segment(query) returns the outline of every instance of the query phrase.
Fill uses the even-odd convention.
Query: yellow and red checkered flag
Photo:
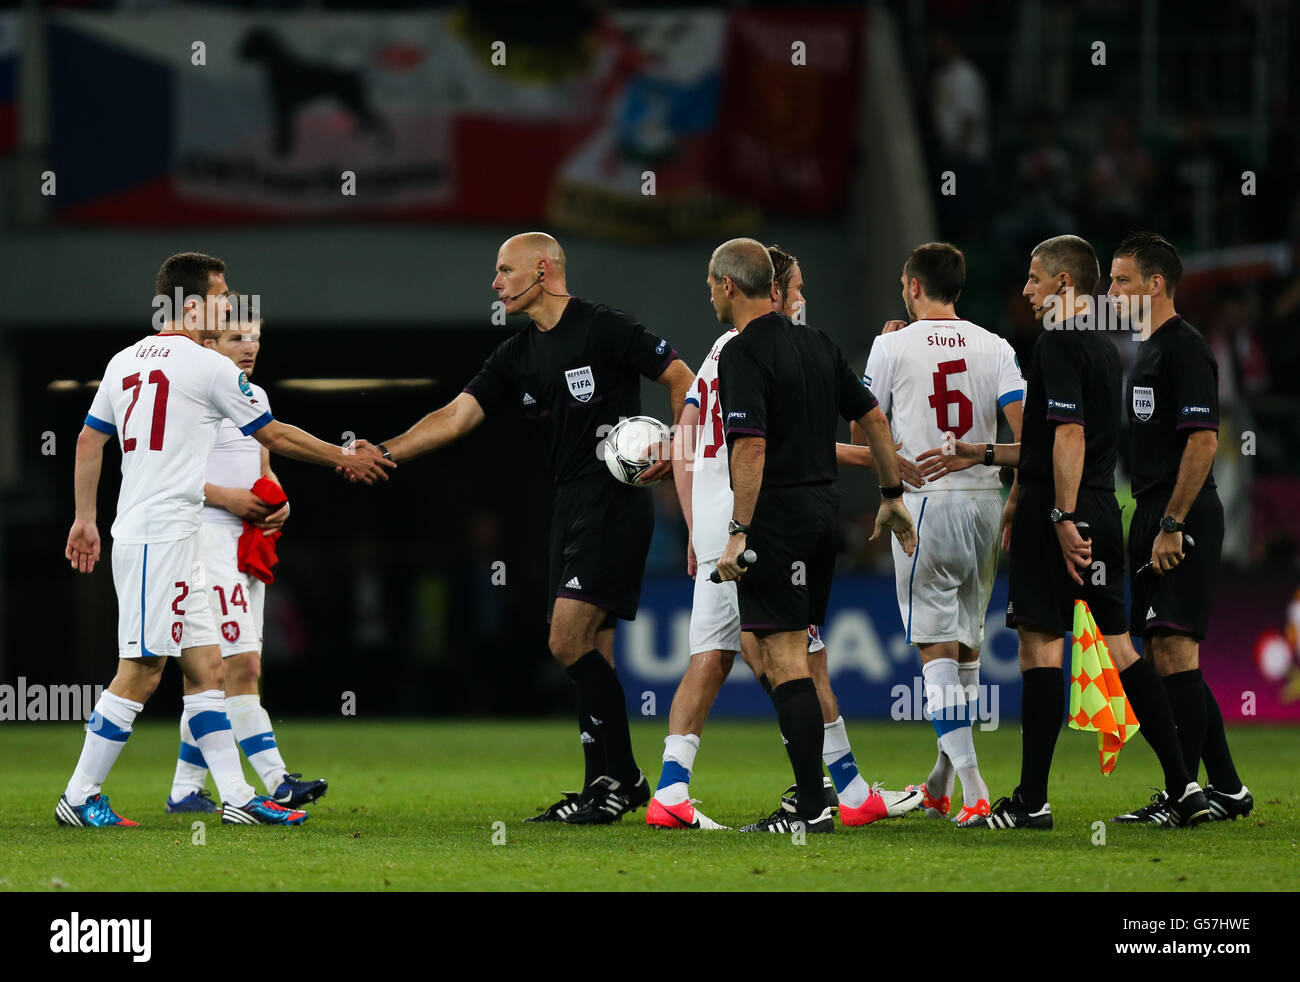
[[[1083,731],[1097,731],[1101,771],[1104,776],[1114,771],[1118,755],[1124,744],[1138,732],[1139,724],[1125,693],[1117,670],[1086,601],[1076,599],[1074,609],[1069,716],[1069,727]]]

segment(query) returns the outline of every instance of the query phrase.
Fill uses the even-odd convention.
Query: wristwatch
[[[992,442],[986,445],[984,457],[984,464],[990,466],[994,464],[995,452],[995,446]]]
[[[1183,532],[1186,528],[1186,524],[1177,521],[1173,518],[1169,516],[1163,516],[1160,522],[1160,528],[1163,533],[1174,533]]]
[[[749,529],[749,525],[742,524],[732,519],[729,523],[728,530],[729,536],[740,534],[748,534]]]
[[[376,444],[376,448],[380,451],[382,457],[390,461],[394,461],[390,453],[384,444]]]
[[[1071,512],[1064,512],[1059,509],[1054,507],[1049,514],[1049,518],[1053,524],[1058,524],[1067,521],[1073,522],[1075,519],[1075,513]]]

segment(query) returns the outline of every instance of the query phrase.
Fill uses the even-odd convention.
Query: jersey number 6
[[[936,424],[940,432],[951,431],[958,440],[973,427],[973,406],[969,398],[961,391],[947,388],[947,376],[954,374],[963,373],[968,370],[964,358],[950,361],[938,363],[938,370],[932,374],[934,392],[929,398],[929,404],[936,412]],[[949,405],[957,405],[957,419],[955,423],[950,421]]]

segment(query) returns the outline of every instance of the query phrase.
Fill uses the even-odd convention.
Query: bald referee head
[[[553,323],[568,301],[565,251],[554,237],[545,232],[533,231],[514,235],[503,242],[498,250],[495,277],[491,286],[504,305],[506,314],[527,314],[535,321]],[[556,317],[546,317],[544,313],[553,310]]]

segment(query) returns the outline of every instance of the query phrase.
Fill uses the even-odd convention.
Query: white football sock
[[[670,734],[665,739],[665,750],[663,756],[664,768],[661,774],[660,787],[655,791],[655,796],[662,804],[670,806],[684,803],[689,797],[689,781],[700,742],[699,736],[692,734]]]
[[[959,679],[967,698],[968,717],[971,723],[972,748],[974,722],[978,718],[980,659],[978,658],[970,662],[959,664]],[[975,790],[983,793],[975,796],[975,802],[982,798],[990,800],[987,787],[976,767],[972,780],[975,782]],[[967,783],[963,777],[963,798],[965,804]]]
[[[981,798],[987,799],[988,791],[978,770],[965,691],[961,683],[956,659],[941,658],[929,662],[922,668],[926,684],[927,710],[939,733],[939,745],[947,755],[962,782],[964,804],[973,805]]]
[[[823,758],[841,804],[851,808],[860,808],[870,795],[871,789],[861,776],[850,746],[843,717],[839,716],[835,721],[824,725]]]
[[[83,805],[90,798],[99,794],[103,783],[112,768],[132,731],[134,719],[143,708],[143,704],[103,691],[86,726],[86,735],[77,765],[65,791],[68,802],[74,806]]]
[[[260,698],[256,693],[225,698],[226,711],[237,742],[260,777],[269,795],[273,795],[288,771],[279,752],[269,715],[260,704]]]
[[[217,787],[221,801],[236,806],[246,805],[256,794],[253,788],[245,781],[239,754],[224,704],[224,693],[219,690],[208,690],[201,693],[183,696],[184,710],[183,719],[207,763]]]
[[[971,662],[958,664],[959,681],[964,690],[968,709],[968,715],[972,722],[977,718],[977,707],[979,695],[979,677],[980,661],[978,658]]]
[[[956,775],[951,763],[938,738],[936,736],[937,756],[936,761],[926,781],[926,787],[929,794],[932,798],[938,799],[951,796],[954,788]]]
[[[206,762],[188,727],[186,716],[183,712],[179,722],[180,738],[180,748],[172,788],[169,796],[171,801],[177,802],[203,788],[206,782],[208,771]]]

